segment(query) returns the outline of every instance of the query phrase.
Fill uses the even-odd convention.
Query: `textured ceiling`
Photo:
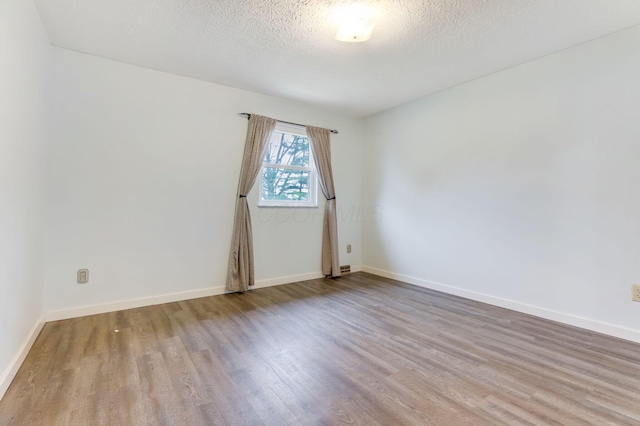
[[[300,101],[332,109],[337,112],[358,116],[368,115],[420,97],[563,49],[633,25],[640,23],[640,0],[364,0],[377,10],[378,21],[370,41],[363,43],[344,43],[334,40],[337,24],[334,7],[345,2],[324,0],[35,0],[52,45],[141,66]]]

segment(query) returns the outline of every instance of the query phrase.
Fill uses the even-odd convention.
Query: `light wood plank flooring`
[[[243,295],[227,295],[47,323],[0,405],[0,425],[299,425],[332,424],[395,425],[508,425],[525,424],[578,425],[640,424],[640,345],[363,273],[356,273],[337,280],[317,280],[256,290]]]

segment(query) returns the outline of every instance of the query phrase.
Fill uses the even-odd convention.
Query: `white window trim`
[[[318,189],[317,172],[311,148],[309,148],[309,166],[305,167],[274,164],[262,163],[259,175],[259,185],[260,191],[262,187],[263,171],[264,167],[272,167],[284,169],[299,170],[309,170],[309,201],[281,200],[262,200],[260,192],[258,197],[258,207],[274,207],[297,208],[318,208]],[[305,127],[278,122],[273,132],[285,133],[308,137]]]

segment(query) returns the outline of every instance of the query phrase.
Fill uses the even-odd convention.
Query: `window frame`
[[[266,163],[263,157],[259,175],[259,182],[258,207],[273,207],[296,208],[318,208],[318,186],[317,171],[313,154],[309,140],[309,164],[307,167],[301,166],[294,166],[270,163]],[[309,175],[308,186],[309,200],[304,201],[292,200],[262,200],[262,194],[264,171],[265,168],[269,168],[308,171]],[[286,123],[278,122],[273,133],[281,133],[294,135],[308,137],[305,127]]]

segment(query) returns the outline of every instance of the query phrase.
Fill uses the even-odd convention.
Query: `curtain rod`
[[[307,127],[307,126],[302,124],[285,121],[279,120],[277,120],[277,121],[282,123],[294,125],[298,126]],[[251,114],[249,113],[239,113],[239,115],[249,118],[251,117]],[[333,134],[337,134],[340,133],[336,130],[332,129],[329,131]]]

